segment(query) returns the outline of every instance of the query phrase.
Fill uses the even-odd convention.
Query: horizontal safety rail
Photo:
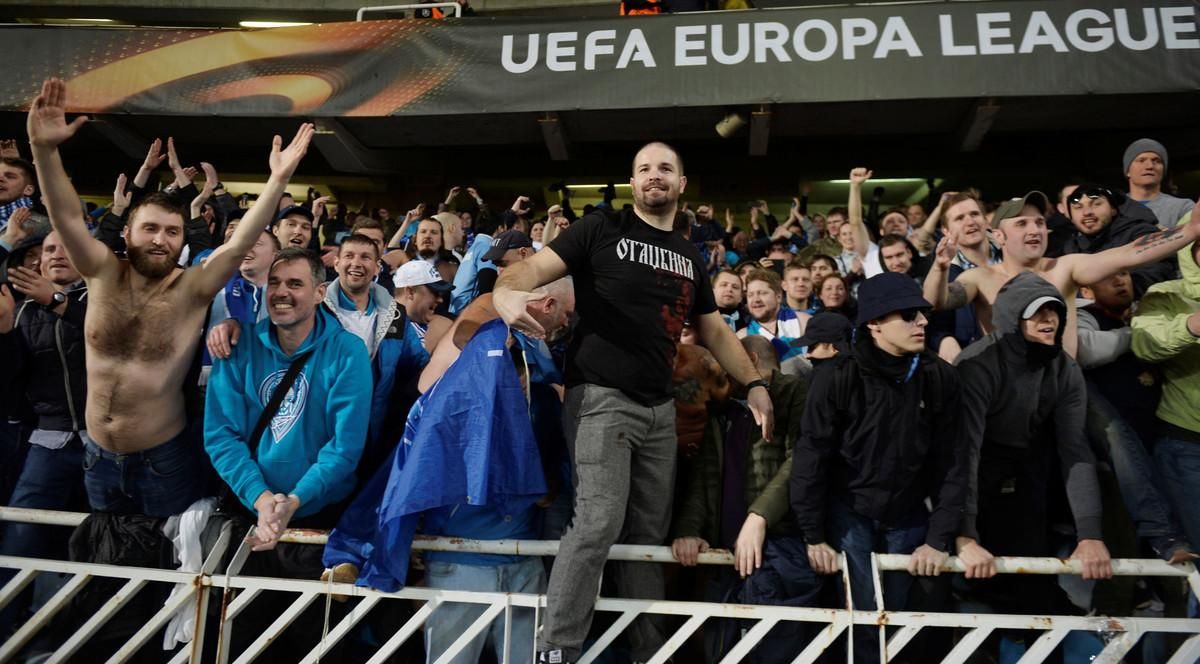
[[[355,602],[344,618],[330,625],[302,662],[317,662],[350,633],[375,606],[384,601],[405,600],[422,603],[374,652],[369,662],[383,662],[422,629],[441,603],[464,603],[482,606],[482,613],[436,661],[449,661],[497,619],[510,628],[514,610],[534,610],[537,624],[546,604],[545,595],[456,591],[409,587],[392,594],[344,583],[241,576],[232,564],[228,574],[214,574],[212,563],[231,543],[227,531],[200,573],[0,556],[0,566],[16,573],[0,590],[0,609],[6,606],[42,572],[69,575],[68,580],[10,640],[0,644],[0,662],[9,660],[61,611],[75,594],[94,578],[124,579],[127,583],[61,645],[49,662],[68,661],[149,583],[172,584],[181,589],[108,661],[123,662],[142,650],[172,617],[184,610],[198,617],[193,643],[168,654],[171,664],[202,660],[205,629],[218,630],[217,662],[229,662],[228,642],[237,617],[263,593],[291,593],[292,603],[244,652],[236,653],[236,662],[254,661],[310,606],[328,605],[332,596],[347,596]],[[846,641],[848,662],[853,656],[853,642],[844,636],[853,625],[878,629],[881,658],[886,661],[896,656],[925,628],[953,628],[965,632],[942,662],[965,662],[997,629],[1041,630],[1042,634],[1021,659],[1022,664],[1044,661],[1073,630],[1108,636],[1095,662],[1118,663],[1146,633],[1190,634],[1175,651],[1168,664],[1182,664],[1200,659],[1200,620],[1171,618],[934,613],[874,610],[813,608],[626,599],[597,597],[595,609],[617,617],[582,656],[579,664],[589,664],[605,651],[637,617],[647,614],[673,617],[681,623],[650,662],[665,662],[708,621],[730,619],[744,620],[745,632],[721,664],[741,661],[777,624],[803,622],[821,626],[808,644],[797,644],[795,663],[813,662],[840,638]],[[427,536],[414,542],[413,549],[537,556],[556,556],[559,542],[518,540],[482,541]],[[1191,563],[1172,565],[1160,560],[1114,559],[1114,575],[1186,578],[1193,592],[1200,596],[1200,575]],[[997,571],[1002,574],[1078,575],[1083,571],[1079,562],[1054,558],[996,558]],[[87,514],[0,507],[0,520],[63,526],[78,526]],[[615,545],[609,559],[676,563],[667,547]],[[907,555],[877,554],[872,558],[878,607],[882,572],[906,570]],[[289,530],[286,541],[323,545],[327,535],[321,531]],[[731,565],[734,559],[728,551],[718,550],[701,554],[700,563]],[[211,617],[207,607],[212,589],[227,591],[219,619]],[[950,574],[966,571],[959,560],[950,557],[942,569]],[[850,589],[843,556],[841,582]]]

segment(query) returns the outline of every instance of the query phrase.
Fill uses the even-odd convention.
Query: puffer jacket
[[[0,336],[0,355],[24,392],[38,419],[37,428],[55,431],[79,431],[85,428],[86,377],[84,339],[84,319],[86,312],[87,287],[81,283],[67,292],[67,305],[62,317],[27,298],[17,309],[14,330]]]

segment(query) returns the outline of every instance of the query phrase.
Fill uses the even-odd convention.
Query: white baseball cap
[[[436,268],[431,263],[418,259],[413,259],[401,266],[396,272],[393,278],[393,283],[396,288],[420,286],[424,285],[436,290],[447,291],[453,290],[454,286],[444,280]]]

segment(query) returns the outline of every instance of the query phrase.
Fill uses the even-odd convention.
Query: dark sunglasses
[[[912,309],[907,309],[897,312],[901,319],[906,322],[911,323],[915,321],[918,315],[923,315],[928,320],[931,314],[932,310],[928,308],[914,308]]]
[[[1101,198],[1104,198],[1111,203],[1114,199],[1114,195],[1112,191],[1105,188],[1097,188],[1099,187],[1085,190],[1078,189],[1068,196],[1067,200],[1068,204],[1074,205],[1085,197],[1094,202]]]

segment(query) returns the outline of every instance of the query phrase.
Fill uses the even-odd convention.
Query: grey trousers
[[[654,407],[643,406],[616,389],[587,384],[568,389],[564,404],[564,429],[572,453],[575,494],[573,519],[564,533],[550,578],[543,630],[538,640],[538,651],[562,649],[567,660],[577,660],[591,623],[598,586],[609,548],[615,543],[662,545],[668,537],[676,462],[675,410],[673,401]],[[619,597],[662,600],[664,593],[663,570],[658,563],[614,563],[613,571]],[[645,661],[666,641],[660,617],[640,617],[627,630],[635,660]]]

